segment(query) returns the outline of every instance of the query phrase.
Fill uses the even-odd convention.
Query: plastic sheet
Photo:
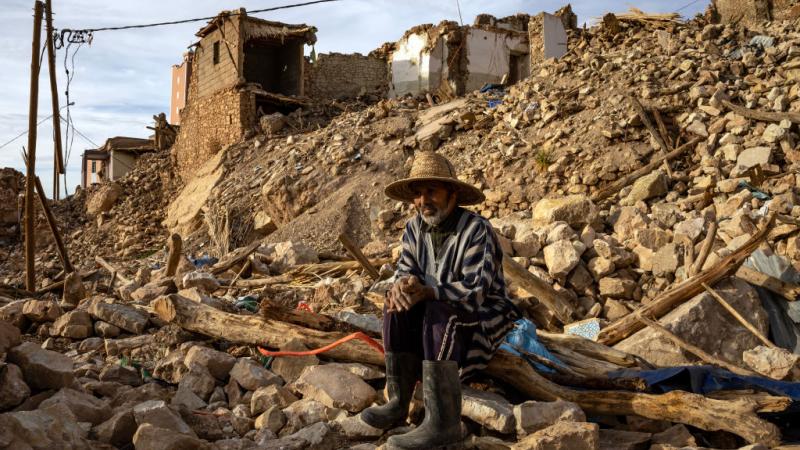
[[[548,350],[538,339],[536,332],[536,326],[530,320],[523,318],[515,322],[515,327],[507,335],[503,344],[501,344],[500,349],[520,357],[527,361],[538,371],[554,374],[555,370],[542,364],[526,355],[532,354],[547,360],[559,366],[565,367],[567,366]]]
[[[796,354],[800,354],[800,302],[789,302],[785,299],[763,288],[755,286],[764,308],[767,312],[769,317],[770,333],[771,340],[778,346],[789,350]],[[751,268],[789,283],[800,284],[800,274],[783,258],[777,255],[768,255],[759,248],[745,261],[744,266]]]

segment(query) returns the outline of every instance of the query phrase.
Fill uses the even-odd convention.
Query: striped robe
[[[436,301],[444,301],[469,313],[477,313],[478,321],[461,373],[463,378],[476,370],[486,367],[493,354],[521,315],[508,297],[502,267],[502,253],[496,236],[488,220],[468,210],[463,210],[455,232],[446,239],[437,255],[435,255],[430,234],[424,231],[422,217],[418,214],[407,222],[402,239],[402,250],[395,275],[397,277],[412,275],[417,277],[427,285],[434,288]]]

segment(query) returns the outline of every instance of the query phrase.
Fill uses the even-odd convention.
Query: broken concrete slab
[[[559,422],[572,422],[577,423],[586,421],[586,415],[577,404],[559,400],[551,402],[527,401],[521,404],[514,406],[513,411],[516,423],[517,436],[525,436],[537,432]]]
[[[506,434],[510,434],[514,431],[516,423],[513,410],[513,405],[503,397],[497,394],[468,388],[462,389],[462,416],[466,417],[486,428]]]

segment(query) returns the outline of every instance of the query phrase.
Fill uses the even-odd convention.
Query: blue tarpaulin
[[[704,395],[721,390],[741,390],[752,389],[767,392],[773,395],[789,397],[795,402],[800,401],[800,382],[789,382],[779,381],[764,377],[746,376],[738,375],[727,370],[705,365],[698,366],[681,366],[642,371],[626,369],[611,372],[607,375],[612,379],[630,379],[634,378],[643,380],[650,390],[662,393],[677,390],[687,391]]]
[[[539,357],[550,361],[554,364],[559,366],[566,367],[563,363],[548,350],[538,339],[536,332],[536,327],[530,320],[523,318],[515,322],[515,327],[507,335],[503,344],[499,348],[528,361],[538,372],[551,373],[555,372],[553,369],[542,364],[526,355],[535,355]]]

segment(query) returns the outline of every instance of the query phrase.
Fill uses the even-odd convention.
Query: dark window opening
[[[220,55],[219,48],[219,41],[213,43],[213,64],[217,65],[220,61],[219,53]]]
[[[303,42],[295,40],[287,40],[282,43],[277,41],[255,39],[246,42],[244,52],[244,77],[248,82],[259,83],[264,91],[286,95],[300,95],[302,83]]]
[[[96,173],[96,161],[92,161],[91,164],[91,173]]]

